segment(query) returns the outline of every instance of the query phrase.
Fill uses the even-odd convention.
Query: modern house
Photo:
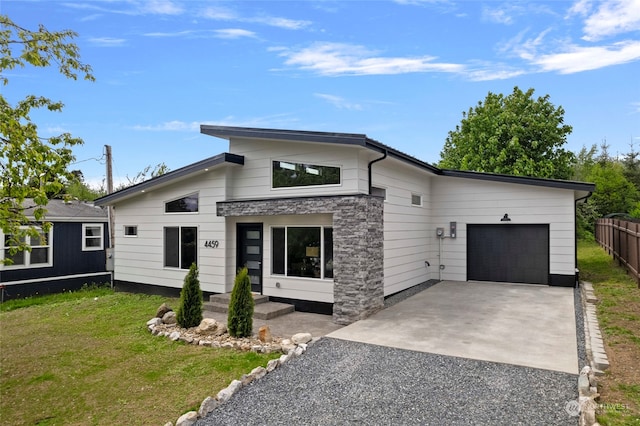
[[[180,287],[192,261],[198,264],[202,290],[209,293],[231,292],[237,268],[247,265],[254,290],[275,300],[294,303],[297,308],[333,314],[335,322],[346,324],[365,317],[382,308],[385,297],[432,279],[467,281],[498,281],[574,287],[576,281],[575,204],[591,195],[594,184],[440,169],[360,134],[263,129],[203,125],[200,132],[229,141],[228,151],[98,199],[95,204],[115,207],[115,286],[122,288],[153,286],[156,290]]]
[[[9,238],[0,231],[0,258],[11,258],[13,262],[9,265],[0,264],[0,282],[3,300],[79,289],[85,284],[111,282],[111,273],[106,271],[106,249],[108,245],[108,220],[106,210],[90,204],[75,201],[69,202],[53,199],[47,205],[46,221],[53,223],[51,229],[39,239],[28,237],[31,251],[24,251],[11,256],[8,251]],[[25,213],[28,217],[33,214],[33,207],[29,207],[29,199],[25,204]]]

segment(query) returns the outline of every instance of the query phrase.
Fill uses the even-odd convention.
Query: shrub
[[[248,270],[245,266],[237,274],[234,284],[229,305],[228,318],[228,330],[230,335],[234,337],[247,337],[252,336],[254,304],[254,300],[251,291],[251,283],[248,274]]]
[[[185,278],[183,286],[180,295],[180,299],[178,308],[176,312],[176,320],[179,325],[184,328],[194,327],[199,325],[203,318],[202,311],[203,297],[198,278],[198,269],[194,262],[190,268],[188,273]]]

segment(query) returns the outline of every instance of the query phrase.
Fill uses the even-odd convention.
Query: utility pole
[[[106,170],[107,190],[107,194],[113,193],[113,185],[112,164],[112,160],[111,145],[105,145],[106,157]],[[110,204],[108,207],[109,228],[109,232],[110,238],[109,245],[112,249],[114,246],[115,226],[114,219],[113,208]]]

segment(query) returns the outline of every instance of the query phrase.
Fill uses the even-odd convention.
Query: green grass
[[[611,366],[599,380],[600,404],[597,419],[602,426],[629,425],[640,425],[640,356],[640,290],[635,280],[608,255],[606,251],[593,242],[580,241],[578,245],[578,259],[581,279],[592,283],[598,300],[597,314]]]
[[[1,424],[34,425],[162,424],[175,420],[186,411],[197,409],[204,397],[215,394],[235,379],[278,356],[209,348],[175,342],[151,335],[146,328],[145,322],[155,315],[157,307],[164,302],[175,308],[177,301],[154,296],[114,293],[107,289],[89,289],[81,292],[31,298],[26,302],[13,301],[3,305],[0,315],[0,418]]]
[[[108,295],[113,293],[108,284],[92,284],[86,285],[80,290],[39,296],[33,296],[24,298],[7,300],[0,304],[0,312],[5,312],[37,305],[52,304],[74,300],[87,297],[98,297]]]

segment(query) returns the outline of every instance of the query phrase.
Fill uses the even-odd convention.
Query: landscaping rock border
[[[585,325],[585,342],[587,357],[591,367],[596,375],[602,375],[609,366],[608,358],[605,351],[602,337],[596,313],[596,305],[599,301],[595,296],[592,283],[588,282],[581,282],[581,291]]]
[[[263,339],[255,338],[234,338],[228,334],[226,325],[209,318],[203,319],[199,326],[187,329],[179,327],[175,321],[175,313],[164,304],[158,310],[157,316],[149,320],[146,324],[149,331],[156,336],[166,337],[174,341],[181,341],[189,344],[217,348],[224,348],[262,353],[282,353],[281,357],[269,361],[266,368],[261,366],[255,368],[249,373],[244,375],[238,380],[234,380],[225,388],[219,391],[215,397],[207,396],[202,402],[198,411],[190,411],[184,414],[177,419],[175,426],[193,426],[198,419],[204,417],[226,402],[237,392],[254,381],[260,379],[294,357],[298,357],[305,353],[308,347],[319,339],[314,339],[310,333],[297,333],[288,339],[272,336],[268,327],[261,327],[259,335]],[[164,426],[174,426],[173,422],[167,422]]]

